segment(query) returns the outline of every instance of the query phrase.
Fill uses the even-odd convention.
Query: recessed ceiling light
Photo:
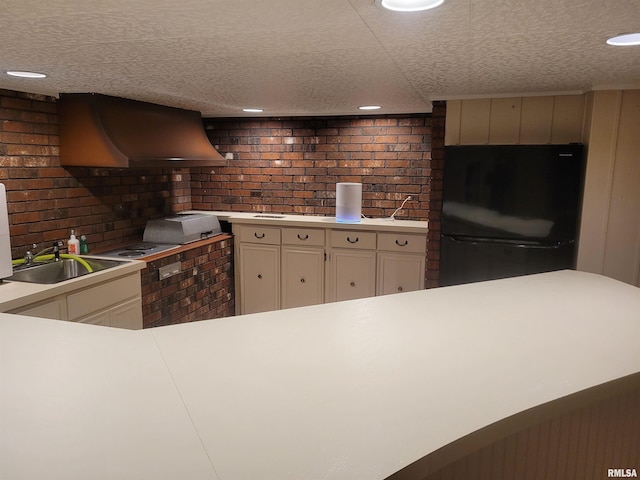
[[[9,75],[17,77],[28,78],[45,78],[46,74],[39,73],[35,72],[21,71],[7,71],[6,73]]]
[[[260,113],[264,111],[263,109],[257,108],[244,108],[242,109],[244,112],[251,113]]]
[[[381,106],[379,105],[365,105],[357,107],[361,110],[377,110],[381,108]]]
[[[444,3],[444,0],[377,0],[384,8],[395,11],[404,12],[415,12],[434,8]]]
[[[607,44],[615,46],[631,46],[640,45],[640,33],[629,33],[627,34],[623,34],[610,38],[606,42]]]

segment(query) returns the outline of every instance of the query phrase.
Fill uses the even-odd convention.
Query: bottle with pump
[[[80,243],[78,239],[76,238],[75,231],[71,229],[70,239],[69,237],[68,244],[68,253],[74,255],[76,255],[80,253]]]
[[[87,239],[85,235],[81,235],[80,240],[80,254],[87,254],[89,253]]]

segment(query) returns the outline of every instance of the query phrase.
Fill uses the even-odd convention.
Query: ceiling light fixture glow
[[[379,105],[365,105],[357,107],[361,110],[377,110],[381,108],[381,106]]]
[[[618,35],[608,39],[606,42],[607,44],[615,46],[633,46],[640,45],[640,33],[630,33]]]
[[[242,111],[248,113],[261,113],[265,110],[258,108],[243,108]]]
[[[431,9],[439,6],[444,3],[444,0],[378,0],[383,7],[390,10],[402,12],[416,12]]]
[[[44,78],[48,75],[42,73],[23,71],[7,71],[6,73],[11,76],[19,77],[24,78]]]

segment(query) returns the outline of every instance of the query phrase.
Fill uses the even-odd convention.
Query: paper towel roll
[[[342,223],[359,223],[361,219],[362,193],[362,183],[344,182],[336,183],[336,221]]]
[[[12,275],[12,260],[10,235],[6,197],[6,192],[5,185],[0,183],[0,279],[8,277]]]

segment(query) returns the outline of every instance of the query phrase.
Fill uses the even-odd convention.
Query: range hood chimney
[[[125,168],[173,168],[223,166],[228,163],[212,146],[205,133],[200,112],[92,93],[61,94],[58,103],[58,111],[61,164],[65,166],[79,166]]]

